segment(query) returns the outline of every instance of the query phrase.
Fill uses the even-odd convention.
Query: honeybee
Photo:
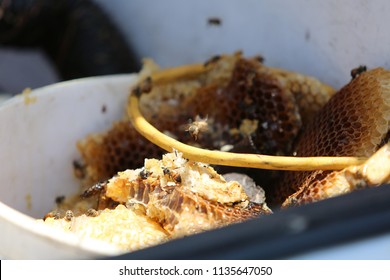
[[[197,115],[194,122],[189,123],[187,126],[186,132],[187,130],[196,141],[198,138],[199,134],[208,130],[208,117],[204,118],[202,118],[198,115]]]
[[[67,221],[71,221],[74,217],[74,213],[70,210],[67,210],[65,214],[64,220],[65,219]]]
[[[100,213],[96,210],[92,208],[91,208],[87,210],[86,215],[90,217],[97,217],[99,214]]]
[[[168,175],[168,177],[172,179],[177,183],[181,183],[182,181],[181,175],[178,173],[174,172],[169,169],[165,167],[162,168],[164,175]]]
[[[44,216],[43,220],[46,220],[48,218],[60,219],[60,213],[57,211],[53,211],[48,213]]]
[[[139,174],[140,178],[143,179],[147,179],[149,177],[150,173],[149,171],[148,171],[144,168],[143,167]]]
[[[364,65],[360,65],[360,66],[355,68],[351,70],[351,75],[352,79],[354,79],[362,73],[366,71],[367,71],[367,67]]]
[[[212,57],[205,62],[204,65],[206,67],[215,63],[221,59],[221,56],[220,55],[216,55]]]
[[[88,198],[101,192],[106,186],[108,182],[109,181],[102,181],[104,182],[99,182],[85,190],[81,195],[82,198]]]

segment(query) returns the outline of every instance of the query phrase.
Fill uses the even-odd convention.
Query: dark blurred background
[[[350,70],[360,65],[371,67],[382,66],[389,69],[388,46],[390,39],[387,26],[390,2],[382,0],[379,5],[367,0],[291,1],[278,0],[270,1],[248,0],[244,1],[234,0],[187,1],[177,0],[88,0],[0,0],[0,92],[19,92],[26,87],[34,88],[66,78],[77,77],[82,74],[87,76],[113,73],[132,72],[139,66],[142,57],[151,57],[162,67],[204,61],[214,55],[242,50],[246,56],[262,55],[269,66],[280,67],[314,76],[337,88],[343,86],[350,78]]]
[[[26,87],[34,88],[64,80],[93,76],[135,72],[139,70],[140,61],[136,59],[133,50],[117,27],[99,5],[92,1],[88,0],[0,0],[0,93],[5,93],[9,95],[19,93]]]

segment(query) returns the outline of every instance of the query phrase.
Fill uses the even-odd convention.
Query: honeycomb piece
[[[149,159],[145,161],[144,169],[128,170],[119,173],[107,183],[104,195],[120,203],[142,205],[146,216],[157,222],[173,237],[183,236],[199,232],[256,217],[258,215],[271,213],[265,203],[258,204],[250,202],[242,186],[234,181],[228,182],[211,167],[203,164],[183,159],[180,153],[171,153],[163,156],[162,160]]]
[[[356,156],[369,157],[379,148],[384,139],[388,137],[390,113],[390,71],[379,68],[362,73],[334,95],[311,121],[300,136],[297,143],[296,152],[298,156]],[[288,172],[275,194],[281,201],[295,192],[304,193],[296,203],[301,203],[319,200],[324,197],[320,192],[330,186],[335,179],[332,179],[335,175],[328,171],[315,171],[311,172]]]
[[[128,168],[137,168],[143,165],[144,159],[148,157],[160,157],[163,151],[144,138],[139,136],[138,132],[134,129],[130,122],[126,120],[122,120],[114,123],[111,129],[103,134],[90,135],[76,144],[82,156],[83,162],[86,166],[87,175],[83,182],[84,186],[89,186],[97,182],[106,180],[121,170],[125,170]]]
[[[46,225],[60,229],[75,235],[82,241],[88,239],[92,239],[101,242],[105,249],[111,246],[118,250],[116,253],[120,253],[137,250],[159,244],[163,243],[169,240],[169,236],[162,227],[151,219],[142,214],[127,208],[123,205],[119,205],[114,209],[105,209],[99,212],[95,217],[89,216],[85,214],[75,217],[70,221],[63,219],[47,218],[44,222]],[[99,242],[95,244],[99,246]]]
[[[291,72],[283,69],[272,69],[275,75],[283,85],[291,91],[294,96],[296,103],[298,107],[302,122],[304,124],[308,123],[310,120],[319,111],[335,92],[333,88],[325,85],[316,79],[295,72]]]
[[[390,71],[379,68],[361,74],[338,92],[319,112],[305,130],[298,142],[296,150],[298,155],[306,156],[310,155],[315,156],[321,155],[326,156],[361,156],[368,157],[374,153],[387,133],[389,128],[390,110]]]
[[[159,244],[175,238],[181,237],[232,224],[263,215],[272,213],[263,199],[258,203],[250,201],[244,187],[239,183],[233,180],[227,181],[210,166],[183,158],[181,153],[175,152],[162,155],[162,160],[152,159],[146,159],[142,168],[125,170],[99,186],[93,186],[85,191],[80,197],[89,199],[89,203],[93,200],[111,199],[117,204],[99,209],[85,208],[84,213],[75,214],[74,209],[80,209],[81,200],[76,200],[72,210],[62,208],[67,214],[61,216],[49,214],[40,222],[76,235],[81,242],[93,240],[102,242],[105,246],[112,246],[122,251],[132,251]],[[258,199],[258,194],[263,193],[260,187],[246,186],[253,198]],[[65,207],[70,204],[66,203],[60,206]]]
[[[238,129],[245,120],[255,121],[258,125],[255,131],[249,135],[242,135],[242,137],[250,137],[256,150],[264,154],[286,154],[291,146],[291,141],[297,134],[301,125],[297,107],[294,99],[290,91],[282,87],[276,78],[268,71],[264,71],[262,65],[257,61],[239,59],[236,63],[229,81],[226,85],[220,86],[214,84],[210,86],[199,89],[195,99],[188,103],[188,111],[193,111],[193,114],[207,115],[214,123],[226,128],[227,130]],[[254,152],[254,147],[249,146],[245,152]],[[227,144],[238,145],[234,141]]]
[[[388,143],[383,146],[363,164],[355,166],[348,167],[340,171],[319,171],[313,172],[306,177],[305,186],[300,188],[299,190],[288,197],[283,203],[283,207],[305,203],[313,202],[348,193],[355,190],[368,187],[373,187],[390,182],[390,143]]]

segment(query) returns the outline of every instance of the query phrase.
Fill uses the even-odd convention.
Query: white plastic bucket
[[[101,131],[110,127],[113,121],[119,119],[123,114],[130,87],[135,80],[136,75],[118,75],[83,79],[60,83],[35,90],[27,95],[19,95],[7,101],[0,106],[0,181],[0,226],[1,230],[0,247],[0,256],[6,258],[36,258],[89,258],[118,253],[111,249],[96,245],[95,243],[82,241],[74,236],[35,222],[55,206],[55,197],[64,195],[73,194],[78,190],[80,183],[73,173],[73,161],[80,157],[75,143],[90,133]]]

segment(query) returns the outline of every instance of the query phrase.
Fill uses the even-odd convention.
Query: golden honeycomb
[[[86,167],[86,172],[88,175],[84,180],[84,184],[88,186],[100,181],[103,181],[111,177],[119,171],[131,168],[137,168],[143,165],[144,159],[148,157],[161,157],[162,151],[153,144],[141,137],[127,120],[123,120],[114,123],[111,129],[101,135],[92,135],[77,144],[83,160],[83,163]]]
[[[167,153],[141,136],[126,117],[115,122],[108,131],[89,136],[79,141],[78,146],[82,159],[75,166],[87,189],[74,200],[67,199],[54,211],[44,216],[47,223],[75,233],[83,238],[87,236],[113,244],[122,250],[134,250],[165,242],[171,239],[197,233],[272,213],[271,207],[278,206],[287,207],[316,201],[350,192],[360,188],[382,184],[390,181],[390,134],[389,130],[390,110],[390,72],[380,68],[355,75],[350,83],[337,92],[313,78],[289,71],[267,67],[257,58],[244,58],[237,53],[230,56],[217,56],[205,63],[207,71],[195,77],[178,79],[173,82],[156,85],[140,73],[141,81],[149,81],[147,88],[140,98],[140,108],[146,119],[160,131],[187,144],[213,150],[228,150],[232,152],[306,156],[349,156],[370,157],[363,164],[351,166],[339,171],[326,170],[283,172],[233,168],[234,172],[247,172],[263,189],[257,186],[250,191],[238,182],[226,180],[221,171],[232,171],[225,168],[215,167],[185,158],[177,151]],[[267,197],[258,202],[254,201],[251,192],[264,195],[264,189]],[[142,92],[141,83],[137,88]]]
[[[321,107],[333,93],[332,89],[313,78],[290,72],[266,67],[256,58],[243,58],[240,53],[228,56],[222,56],[208,62],[208,71],[196,78],[179,80],[174,83],[153,87],[150,93],[142,95],[140,102],[141,110],[147,120],[161,131],[185,143],[214,150],[220,150],[228,147],[229,151],[238,152],[285,155],[291,153],[292,144],[301,128],[301,111],[307,119],[313,112],[312,108]],[[110,178],[119,171],[137,168],[142,165],[145,158],[159,158],[164,152],[158,147],[153,145],[138,134],[126,118],[115,123],[109,131],[90,136],[79,142],[78,147],[87,170],[85,179],[86,185]],[[197,116],[207,119],[209,129],[194,139],[186,128],[191,120],[195,120]],[[312,96],[311,101],[302,101],[302,95]]]
[[[380,68],[362,73],[339,91],[327,102],[307,125],[297,141],[296,152],[297,156],[353,156],[370,157],[384,142],[388,137],[390,114],[390,72]],[[328,171],[315,171],[311,172],[288,172],[274,195],[279,198],[280,202],[290,195],[297,192],[292,203],[304,203],[319,200],[327,196],[326,190],[334,184],[336,173]]]

